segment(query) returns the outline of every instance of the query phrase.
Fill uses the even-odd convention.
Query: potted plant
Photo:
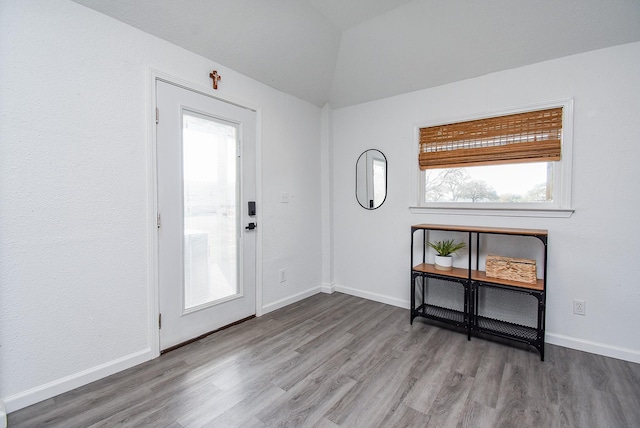
[[[455,243],[455,239],[448,240],[431,242],[427,242],[427,245],[435,250],[437,254],[435,257],[435,268],[438,270],[452,270],[453,266],[452,259],[452,255],[466,246],[466,242]]]

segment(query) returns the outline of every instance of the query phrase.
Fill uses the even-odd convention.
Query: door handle
[[[245,228],[247,230],[252,230],[256,228],[257,226],[257,224],[253,222],[249,223]]]

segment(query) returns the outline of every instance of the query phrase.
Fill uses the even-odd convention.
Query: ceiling
[[[640,40],[640,0],[292,0],[90,0],[72,0],[210,59],[272,87],[320,106],[328,102],[335,108],[383,98],[565,56]]]

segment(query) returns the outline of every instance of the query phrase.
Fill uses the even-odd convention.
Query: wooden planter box
[[[537,277],[536,260],[515,258],[493,255],[488,255],[486,259],[486,276],[491,277],[516,281],[532,284],[537,283]]]

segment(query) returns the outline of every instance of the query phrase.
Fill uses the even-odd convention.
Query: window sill
[[[412,214],[433,214],[456,215],[491,216],[516,217],[529,217],[552,218],[570,218],[574,211],[573,209],[515,208],[492,208],[462,207],[426,207],[410,206],[409,208]]]

